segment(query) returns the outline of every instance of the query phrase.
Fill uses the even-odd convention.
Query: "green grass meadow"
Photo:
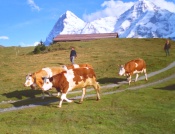
[[[91,41],[69,42],[65,42],[57,43],[49,47],[46,53],[34,55],[30,53],[34,50],[34,47],[0,47],[0,110],[16,107],[31,106],[31,107],[10,111],[0,113],[0,133],[3,134],[86,134],[175,134],[175,80],[173,79],[147,87],[134,90],[127,90],[127,88],[155,82],[175,74],[175,67],[167,71],[148,78],[148,81],[141,80],[135,83],[121,85],[117,87],[101,89],[101,100],[97,102],[95,96],[85,98],[83,103],[79,104],[77,99],[72,103],[63,102],[62,108],[56,108],[59,102],[59,98],[53,97],[46,97],[43,101],[41,98],[41,90],[31,90],[30,87],[24,87],[25,77],[28,73],[36,72],[37,71],[44,67],[58,66],[68,64],[70,64],[69,55],[71,46],[74,46],[77,52],[78,57],[75,59],[75,63],[88,63],[93,66],[97,76],[97,80],[101,86],[109,84],[116,84],[127,79],[124,77],[118,76],[118,65],[123,64],[130,60],[137,58],[142,58],[146,61],[148,74],[152,72],[157,71],[164,68],[174,61],[175,57],[175,41],[170,41],[171,45],[170,56],[166,57],[163,49],[166,39],[128,39],[113,38],[109,39],[100,39]],[[72,97],[81,96],[81,93],[67,95],[68,98]],[[122,91],[116,93],[105,95],[103,94],[110,91]],[[45,104],[32,107],[33,104],[39,104],[45,102]],[[95,94],[95,91],[90,91],[85,94]],[[55,88],[51,92],[56,93]]]

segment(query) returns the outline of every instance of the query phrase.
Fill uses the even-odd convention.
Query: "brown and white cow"
[[[66,65],[58,67],[49,67],[43,68],[40,70],[34,73],[30,74],[29,73],[26,77],[26,80],[24,85],[27,87],[29,87],[29,86],[33,89],[34,89],[38,86],[40,90],[42,88],[43,84],[43,79],[41,78],[46,77],[51,77],[62,72],[63,71],[68,70],[66,69],[70,69],[82,67],[89,67],[93,68],[92,67],[90,64],[86,64],[86,63],[84,64],[80,64]],[[44,93],[43,91],[42,97],[44,100]],[[60,93],[61,92],[58,92],[58,97]],[[49,95],[51,94],[48,91]]]
[[[131,79],[131,76],[134,74],[136,74],[135,82],[136,82],[139,76],[139,73],[144,73],[145,75],[145,79],[148,80],[146,70],[146,64],[144,60],[139,58],[137,59],[135,59],[128,62],[124,65],[120,65],[119,70],[119,75],[122,76],[122,75],[127,76],[127,80],[128,80],[130,86]]]
[[[24,85],[27,87],[29,87],[29,86],[33,89],[35,89],[38,85],[39,89],[41,89],[43,85],[43,81],[42,77],[52,77],[54,75],[61,73],[63,71],[64,71],[66,70],[62,67],[45,67],[47,68],[42,68],[42,69],[34,73],[30,74],[29,73],[26,77],[26,80]],[[42,97],[44,100],[44,91]],[[59,96],[59,93],[58,94]]]
[[[54,76],[50,78],[44,78],[44,84],[42,88],[45,92],[53,87],[54,87],[62,92],[60,101],[58,107],[61,107],[62,105],[63,100],[65,100],[68,102],[72,102],[72,100],[67,99],[66,95],[67,95],[68,92],[78,88],[83,88],[82,91],[82,96],[80,102],[83,102],[83,99],[85,95],[86,91],[86,87],[89,86],[93,86],[93,87],[96,91],[97,96],[97,100],[101,99],[100,98],[100,86],[98,82],[96,80],[96,76],[94,70],[91,68],[85,67],[87,68],[81,68],[71,69],[64,71],[61,73]]]

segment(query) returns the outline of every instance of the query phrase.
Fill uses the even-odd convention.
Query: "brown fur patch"
[[[132,75],[135,70],[140,71],[144,69],[145,68],[146,70],[146,64],[144,60],[139,58],[139,59],[132,60],[126,63],[124,67],[125,69],[125,73]],[[138,65],[136,68],[136,64],[138,64]]]
[[[82,67],[80,68],[85,67],[92,68],[92,65],[88,64],[84,63],[86,64],[76,64],[80,66],[78,67]],[[71,65],[66,65],[67,69],[74,69],[74,67],[71,63]]]
[[[72,70],[74,74],[73,82],[74,81],[76,85],[76,87],[85,87],[89,85],[89,86],[91,85],[87,82],[86,84],[86,80],[89,78],[90,78],[89,80],[93,81],[91,82],[94,87],[97,87],[96,83],[97,85],[98,83],[96,81],[96,76],[94,70],[91,68],[75,68],[77,69],[72,69]],[[50,78],[50,80],[53,84],[53,87],[57,88],[55,89],[59,89],[63,92],[61,93],[66,93],[69,87],[69,82],[65,76],[65,74],[68,72],[66,71],[63,72],[54,76]],[[78,82],[82,82],[83,80],[83,84]]]
[[[46,77],[48,75],[46,71],[41,69],[41,70],[38,71],[32,74],[32,76],[34,83],[36,83],[40,89],[41,87],[42,89],[43,84],[43,80],[42,77]],[[62,72],[63,71],[65,70],[61,67],[49,67],[52,71],[53,76]]]

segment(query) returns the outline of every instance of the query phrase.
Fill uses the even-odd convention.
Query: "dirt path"
[[[138,86],[132,87],[126,88],[128,89],[119,90],[103,93],[100,95],[105,95],[121,92],[128,90],[136,90],[147,87],[161,83],[169,80],[173,78],[175,78],[175,74],[174,74],[170,76],[161,80],[159,80],[155,82],[145,84]],[[45,102],[40,102],[33,104],[20,106],[18,107],[12,107],[8,108],[0,109],[0,113],[14,111],[14,110],[18,110],[26,108],[30,108],[38,106],[44,105],[58,101],[58,99],[56,98],[49,101]],[[148,73],[148,78],[156,75],[163,72],[168,70],[174,67],[175,67],[175,62],[172,63],[165,68],[162,69],[158,71],[153,72],[149,74]],[[124,84],[128,83],[126,81],[122,81],[117,84],[110,84],[103,86],[101,86],[102,89],[107,88],[117,87],[123,84]],[[91,95],[86,95],[85,98],[89,97],[96,96],[96,94],[89,94]],[[69,99],[80,99],[81,97],[82,96],[78,96],[74,97]],[[16,101],[10,101],[6,102],[1,102],[0,104],[5,103],[13,103]],[[70,92],[69,94],[73,94],[75,93],[81,92],[83,92],[79,90],[79,91]],[[144,78],[146,77],[142,76],[137,80],[141,80],[146,79]],[[94,90],[91,88],[86,91],[88,92]]]

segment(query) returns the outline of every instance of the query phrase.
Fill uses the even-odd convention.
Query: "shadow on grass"
[[[27,99],[14,102],[10,103],[15,107],[17,108],[21,107],[21,108],[26,106],[29,107],[40,106],[40,105],[48,107],[57,107],[59,103],[60,99],[59,97],[54,96],[52,97],[46,97],[43,99],[40,97],[32,99],[31,98]],[[74,101],[72,103],[81,104],[83,104],[79,102],[79,99],[70,99]],[[67,105],[72,104],[70,103],[69,103],[64,100],[62,105]],[[87,100],[90,101],[92,101],[88,99],[86,100],[84,101],[88,101]],[[95,101],[97,100],[93,99],[91,100]],[[53,104],[54,103],[56,104]]]
[[[175,90],[175,84],[167,86],[164,87],[156,88],[153,89],[167,90],[170,90],[171,91]]]
[[[13,101],[9,101],[8,103],[13,105],[15,107],[11,109],[13,110],[14,109],[22,109],[26,107],[33,107],[42,105],[43,106],[53,107],[57,107],[59,103],[60,99],[60,97],[52,96],[45,96],[45,97],[43,100],[41,96],[42,91],[40,90],[33,90],[29,89],[31,90],[12,91],[14,92],[6,93],[2,94],[2,95],[7,97],[8,98],[16,98],[19,100]],[[79,102],[80,99],[73,99],[73,102],[77,104],[82,104],[80,103]],[[97,99],[93,97],[94,98],[90,98],[86,99],[88,98],[84,99],[87,101],[87,100],[91,101],[91,99],[94,101]],[[68,105],[69,103],[65,101],[64,100],[64,105]],[[58,104],[51,104],[53,103],[57,102],[56,103]],[[35,95],[40,95],[39,97]]]
[[[31,98],[35,98],[35,96],[42,93],[42,91],[40,90],[33,90],[29,89],[31,90],[22,90],[18,91],[18,90],[11,92],[2,94],[2,95],[7,97],[8,98],[12,98],[23,99],[24,97]]]
[[[124,81],[127,79],[125,78],[112,78],[104,77],[106,78],[98,79],[97,81],[102,84],[107,84],[111,83],[115,84],[119,82]]]
[[[31,98],[19,101],[18,101],[11,103],[14,107],[18,107],[29,106],[33,107],[31,106],[40,106],[38,105],[50,106],[51,104],[51,103],[55,102],[59,102],[60,99],[56,97],[47,97],[43,99],[40,97],[32,99]]]
[[[34,90],[28,89],[30,90],[22,90],[18,91],[18,90],[11,92],[2,94],[2,95],[8,97],[6,98],[11,98],[13,100],[13,98],[17,98],[19,100],[10,101],[7,103],[10,103],[15,107],[33,106],[40,105],[45,105],[49,106],[49,104],[54,102],[59,101],[59,98],[58,98],[54,96],[49,96],[47,97],[46,95],[44,99],[42,99],[42,91],[40,90]],[[47,94],[46,92],[45,94]]]

